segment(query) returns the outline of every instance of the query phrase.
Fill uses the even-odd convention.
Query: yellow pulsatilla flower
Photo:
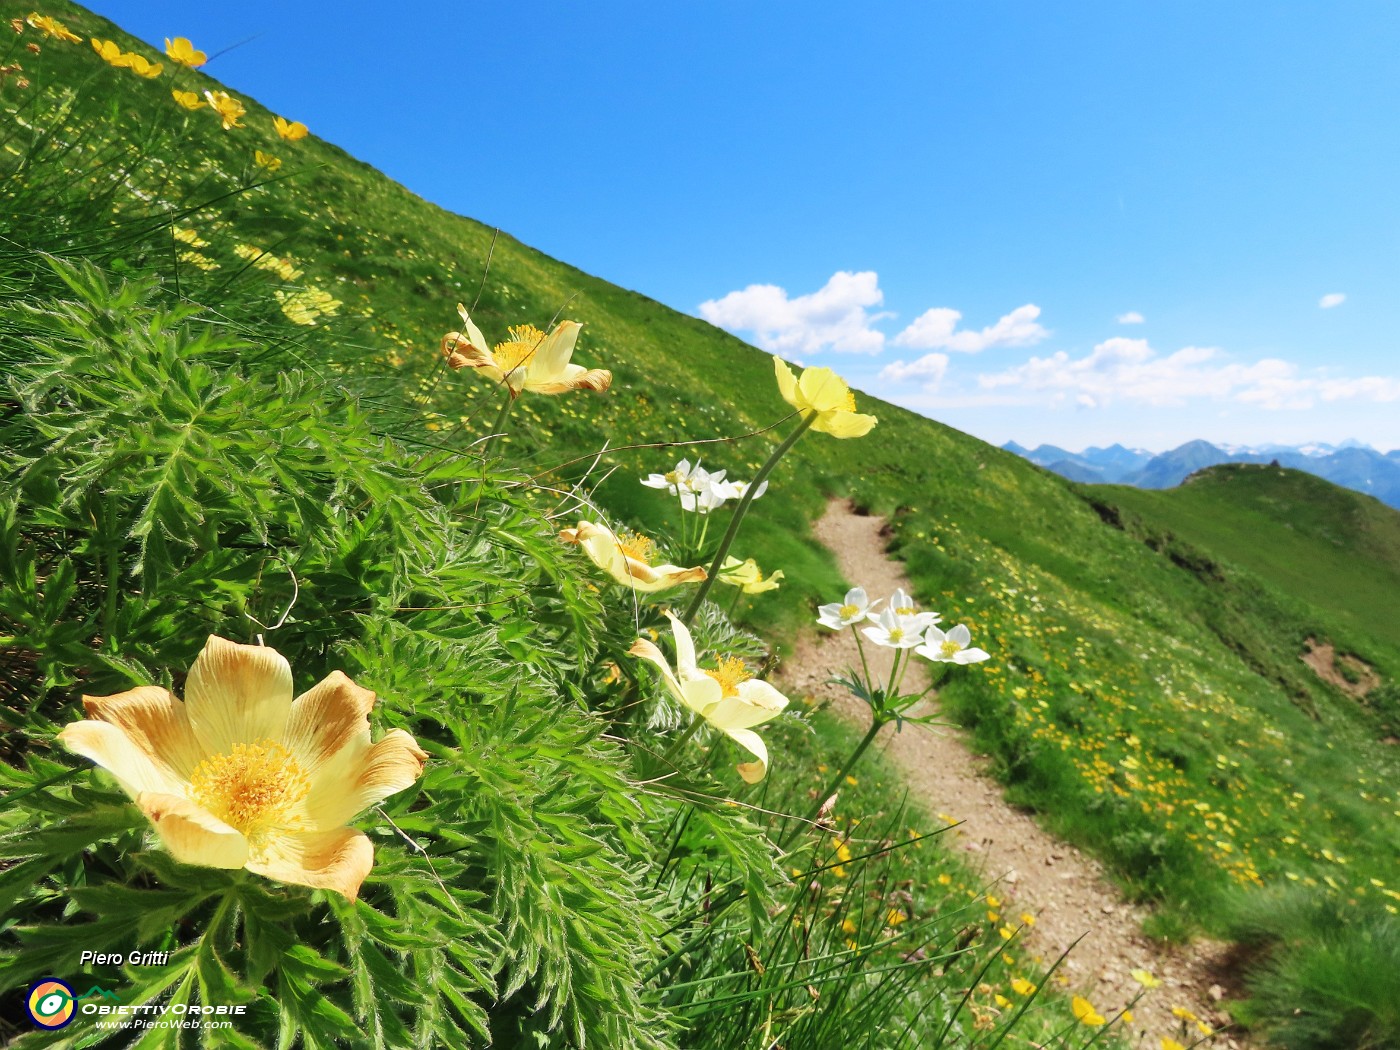
[[[846,383],[829,367],[807,367],[798,378],[781,358],[774,356],[775,371],[780,393],[784,400],[802,413],[803,417],[816,416],[810,428],[840,438],[854,438],[867,434],[877,423],[876,417],[857,413],[853,394]]]
[[[58,736],[63,746],[105,768],[142,810],[171,854],[184,863],[227,869],[246,869],[274,880],[336,891],[352,901],[373,865],[373,847],[366,834],[347,825],[355,815],[417,781],[427,757],[409,733],[395,728],[372,743],[368,714],[377,698],[337,670],[294,700],[290,664],[271,647],[238,644],[212,635],[188,672],[183,703],[161,686],[143,686],[107,697],[82,697],[87,719],[69,724]]]
[[[173,39],[165,37],[165,52],[168,57],[179,65],[189,68],[197,68],[206,64],[208,56],[205,52],[195,49],[188,38],[178,37]]]
[[[172,90],[171,94],[175,102],[187,110],[196,110],[204,107],[206,103],[196,92],[190,91]]]
[[[727,557],[718,575],[718,580],[723,583],[740,588],[744,594],[759,594],[776,589],[780,586],[779,581],[784,578],[783,570],[775,570],[766,580],[754,559],[747,559],[742,562],[733,557]]]
[[[307,136],[308,132],[307,126],[300,122],[289,122],[279,116],[274,116],[273,123],[278,135],[286,141],[297,141]]]
[[[224,130],[245,126],[239,123],[239,118],[245,115],[246,109],[242,102],[223,91],[211,91],[207,90],[203,93],[208,105],[219,115]]]
[[[1106,1022],[1106,1018],[1095,1010],[1091,1003],[1083,997],[1077,995],[1072,998],[1071,1007],[1076,1018],[1083,1024],[1087,1026],[1103,1026]]]
[[[1137,983],[1146,989],[1152,989],[1160,986],[1163,982],[1145,969],[1135,969],[1130,972],[1130,977]]]
[[[161,64],[148,61],[144,57],[134,53],[130,53],[123,56],[118,64],[131,70],[136,74],[144,78],[153,79],[159,76],[164,68]]]
[[[68,29],[64,24],[53,18],[32,11],[25,19],[29,26],[39,30],[50,38],[72,43],[80,43],[82,38]]]
[[[633,533],[616,534],[604,525],[581,520],[576,527],[563,529],[559,538],[567,543],[579,545],[593,562],[618,582],[641,592],[651,593],[686,583],[703,581],[706,577],[706,570],[700,566],[685,568],[670,564],[653,565],[652,561],[656,556],[655,545],[647,537]]]
[[[687,628],[678,618],[668,612],[676,648],[676,664],[674,672],[657,645],[644,638],[637,638],[628,653],[657,667],[668,690],[678,701],[754,756],[756,761],[738,764],[737,770],[747,783],[758,783],[766,775],[768,756],[766,745],[753,728],[778,716],[788,705],[788,699],[767,683],[751,678],[740,659],[721,659],[716,669],[701,669],[697,665],[693,641]]]
[[[268,154],[260,150],[255,150],[255,165],[270,172],[276,172],[282,165],[282,160],[274,155]]]
[[[112,65],[120,67],[124,65],[124,54],[118,45],[113,40],[100,40],[96,38],[90,38],[90,43],[100,58]]]
[[[510,339],[489,350],[480,329],[472,322],[465,307],[457,304],[464,331],[448,333],[442,340],[441,349],[453,369],[476,368],[493,381],[506,384],[513,399],[523,390],[555,396],[581,387],[604,393],[609,387],[613,378],[609,370],[589,369],[569,363],[582,325],[570,320],[560,321],[547,335],[532,325],[513,326],[509,330]]]

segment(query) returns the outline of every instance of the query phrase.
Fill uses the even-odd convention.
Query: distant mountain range
[[[1337,445],[1316,442],[1295,446],[1269,444],[1258,446],[1217,445],[1198,439],[1161,454],[1114,444],[1106,448],[1090,447],[1077,454],[1047,443],[1030,450],[1011,440],[1001,447],[1071,480],[1086,483],[1113,483],[1156,489],[1175,487],[1197,470],[1224,463],[1273,463],[1318,475],[1338,485],[1374,496],[1391,507],[1400,508],[1400,448],[1384,454],[1361,442],[1349,440]]]

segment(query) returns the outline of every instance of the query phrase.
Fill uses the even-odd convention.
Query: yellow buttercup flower
[[[188,110],[196,110],[205,106],[206,102],[202,99],[195,92],[191,91],[172,90],[171,94],[176,103]]]
[[[1037,990],[1037,986],[1033,983],[1023,978],[1014,978],[1011,983],[1013,990],[1018,994],[1024,996],[1032,995]]]
[[[308,130],[307,126],[300,122],[289,122],[279,116],[275,116],[273,120],[276,131],[281,138],[288,141],[297,141],[307,136]]]
[[[24,19],[30,26],[39,30],[52,39],[57,39],[72,43],[81,43],[81,37],[73,33],[62,23],[51,17],[32,12]]]
[[[576,527],[561,530],[560,539],[567,543],[578,544],[595,564],[619,582],[641,592],[651,593],[686,583],[704,580],[707,572],[701,567],[685,568],[670,564],[652,565],[656,549],[649,539],[638,534],[616,534],[605,526],[581,520]]]
[[[1163,982],[1145,969],[1135,969],[1130,972],[1131,978],[1140,985],[1147,989],[1159,987]]]
[[[1097,1012],[1087,999],[1077,995],[1072,998],[1072,1010],[1076,1018],[1083,1024],[1087,1026],[1103,1026],[1106,1022],[1106,1018]]]
[[[322,317],[334,317],[343,301],[334,299],[331,294],[317,288],[309,287],[293,292],[277,290],[273,293],[285,316],[295,324],[306,326],[316,325]]]
[[[239,123],[239,118],[246,114],[246,109],[241,101],[232,97],[223,91],[211,91],[205,90],[204,96],[210,106],[221,118],[223,130],[245,126]]]
[[[754,559],[750,558],[742,562],[733,557],[727,557],[718,575],[718,580],[723,583],[740,588],[744,594],[757,594],[777,589],[780,585],[778,581],[784,578],[784,572],[776,569],[766,580]]]
[[[352,817],[417,781],[427,757],[409,733],[395,728],[372,744],[368,716],[376,697],[337,670],[295,700],[288,661],[270,647],[242,645],[212,635],[188,672],[183,703],[161,686],[143,686],[107,697],[82,697],[87,719],[69,724],[58,736],[63,746],[107,769],[151,822],[164,845],[179,861],[200,866],[249,870],[277,881],[333,890],[353,901],[373,864],[373,845],[364,833],[347,825]]]
[[[628,653],[655,665],[673,697],[754,756],[756,761],[739,764],[736,769],[747,783],[758,783],[766,774],[768,755],[766,744],[753,728],[778,716],[788,705],[788,699],[767,683],[752,679],[738,659],[722,660],[717,668],[706,670],[697,666],[693,641],[687,627],[668,611],[677,653],[674,672],[660,650],[649,639],[637,638]]]
[[[877,424],[877,417],[856,413],[854,397],[847,384],[829,367],[807,367],[798,378],[781,358],[774,356],[775,371],[781,397],[807,418],[815,416],[810,429],[841,438],[863,437]]]
[[[99,40],[95,38],[90,38],[90,42],[96,53],[105,61],[115,66],[120,66],[124,65],[123,59],[124,55],[120,48],[113,40]]]
[[[589,369],[570,363],[581,325],[573,321],[561,321],[547,335],[530,324],[508,328],[510,339],[489,350],[480,329],[472,322],[465,307],[457,304],[464,331],[448,333],[442,340],[441,349],[453,369],[476,368],[495,382],[506,384],[513,399],[523,390],[552,395],[585,388],[604,393],[611,385],[612,375],[609,370]]]
[[[165,52],[168,57],[180,65],[190,68],[197,68],[207,63],[207,54],[194,48],[190,40],[183,37],[178,37],[173,39],[165,38]]]
[[[130,69],[138,75],[148,79],[152,79],[159,76],[163,69],[161,64],[148,61],[144,57],[134,53],[129,53],[121,57],[118,64]]]
[[[255,150],[255,163],[257,167],[262,168],[270,172],[276,172],[282,165],[281,159],[273,155],[267,154],[260,150]]]

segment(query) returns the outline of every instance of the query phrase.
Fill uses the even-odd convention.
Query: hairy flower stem
[[[483,443],[481,451],[481,485],[484,490],[486,481],[490,450],[496,439],[503,434],[515,401],[507,385],[505,401],[490,432]],[[485,527],[486,518],[480,515],[479,500],[478,501],[478,519],[466,542],[468,546],[475,542]]]
[[[697,715],[693,719],[690,725],[672,744],[665,754],[665,760],[674,764],[674,760],[684,746],[699,729],[704,719]]]
[[[746,491],[734,513],[704,580],[681,618],[682,623],[689,627],[715,581],[736,536],[740,525],[759,488],[782,457],[810,427],[817,417],[817,413],[813,412],[803,418],[790,434],[774,451],[760,469]]]

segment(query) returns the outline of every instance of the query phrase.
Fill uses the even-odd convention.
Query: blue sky
[[[500,228],[585,270],[712,321],[807,364],[829,364],[863,388],[995,442],[1169,446],[1194,438],[1243,443],[1359,440],[1400,448],[1400,4],[1388,3],[915,2],[857,6],[830,2],[278,4],[193,5],[169,0],[96,0],[94,8],[148,41],[184,34],[211,54],[236,44],[205,70],[363,159],[432,201]]]

